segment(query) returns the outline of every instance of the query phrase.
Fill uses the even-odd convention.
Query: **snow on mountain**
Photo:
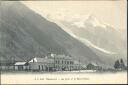
[[[95,45],[91,42],[83,38],[79,38],[79,40],[86,44],[87,45],[88,45],[98,50],[107,54],[117,54],[115,52],[111,52],[102,48],[99,47]]]
[[[83,15],[75,14],[72,16],[70,16],[64,15],[63,11],[62,13],[58,13],[57,15],[53,17],[52,15],[50,16],[49,14],[47,18],[49,18],[51,20],[57,21],[55,20],[60,21],[62,21],[70,23],[72,26],[75,26],[79,28],[86,28],[88,24],[92,25],[94,27],[103,27],[101,28],[106,30],[108,28],[106,27],[111,27],[111,25],[107,23],[102,21],[102,22],[96,18],[96,16],[92,14],[88,13],[87,15]],[[115,28],[112,27],[112,29],[113,29],[119,32],[119,30]]]
[[[61,27],[68,33],[73,37],[80,41],[86,45],[90,47],[92,47],[102,52],[109,54],[117,54],[114,52],[112,52],[99,47],[93,44],[93,43],[86,39],[82,38],[79,37],[75,35],[72,31],[62,24],[58,22],[55,22]]]
[[[97,46],[101,48],[103,48],[114,52],[115,50],[119,50],[124,42],[122,41],[122,37],[124,37],[123,33],[122,33],[117,29],[108,24],[100,22],[100,21],[95,18],[97,17],[95,17],[91,15],[86,17],[81,16],[81,19],[80,17],[74,18],[70,17],[73,19],[69,21],[68,19],[62,20],[58,20],[58,22],[59,22],[69,29],[77,36],[80,38],[83,38],[88,40]],[[106,45],[103,44],[106,43]],[[106,46],[109,45],[111,46]],[[64,27],[63,29],[65,29]],[[112,47],[113,45],[113,49]]]
[[[70,25],[75,26],[77,26],[79,28],[86,28],[86,24],[90,24],[94,27],[98,26],[103,28],[106,29],[106,26],[109,24],[100,23],[102,22],[98,21],[94,15],[88,15],[85,17],[81,17],[77,15],[71,17],[70,18],[70,19],[65,20],[69,22],[74,22]],[[57,24],[61,27],[68,33],[73,37],[77,39],[86,45],[90,47],[92,47],[104,53],[114,55],[112,54],[116,54],[116,52],[113,52],[100,47],[92,43],[92,42],[85,38],[80,37],[76,35],[74,34],[76,33],[72,33],[74,32],[65,26],[65,25],[58,21],[56,21]],[[62,19],[63,18],[58,18],[63,21],[64,18]],[[52,19],[48,19],[55,22],[53,18],[53,21]],[[62,16],[65,17],[67,16]]]
[[[106,28],[106,25],[100,22],[96,19],[97,18],[91,15],[86,19],[82,20],[72,23],[74,24],[71,25],[74,25],[78,27],[79,28],[85,28],[86,27],[85,23],[87,23],[93,25],[94,27],[99,26],[105,28]]]
[[[76,26],[79,28],[83,28],[87,26],[85,26],[83,21],[78,21],[80,22],[75,22],[71,25]]]
[[[102,22],[99,20],[93,15],[80,16],[75,14],[75,15],[71,16],[73,17],[63,16],[66,18],[61,18],[57,19],[51,16],[50,18],[49,16],[49,20],[54,22],[56,23],[64,30],[72,36],[78,40],[83,43],[94,51],[97,55],[108,58],[113,59],[122,58],[127,61],[126,58],[127,54],[126,45],[127,47],[126,41],[124,37],[124,33],[123,33],[117,29],[108,24],[107,24],[104,22]]]
[[[106,28],[107,27],[95,18],[97,17],[95,17],[91,15],[90,15],[86,21],[86,23],[92,23],[92,24],[94,27],[99,26],[104,27],[102,28]]]

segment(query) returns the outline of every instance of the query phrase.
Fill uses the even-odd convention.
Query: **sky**
[[[78,17],[85,18],[89,15],[92,15],[96,17],[99,21],[110,25],[115,28],[119,30],[126,29],[127,27],[127,21],[126,23],[127,15],[126,13],[127,9],[127,4],[125,0],[121,0],[113,1],[109,0],[111,1],[22,1],[23,3],[31,9],[43,16],[47,18],[49,17],[55,19],[53,20],[69,19],[69,21],[71,17]]]

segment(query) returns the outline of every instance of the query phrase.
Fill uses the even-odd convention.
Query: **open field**
[[[104,73],[88,72],[48,72],[50,73],[42,72],[33,72],[35,73],[29,72],[16,72],[18,73],[12,72],[2,72],[1,77],[1,83],[4,84],[53,84],[51,83],[59,84],[63,84],[61,83],[68,84],[80,84],[85,83],[83,84],[92,83],[96,83],[101,84],[105,83],[112,84],[118,83],[123,84],[121,83],[126,84],[127,82],[127,72],[123,72],[109,73]]]

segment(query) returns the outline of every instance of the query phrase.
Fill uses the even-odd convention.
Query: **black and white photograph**
[[[1,84],[127,84],[127,22],[127,1],[125,0],[68,0],[34,0],[17,0],[13,1],[1,0],[0,3],[0,68]]]

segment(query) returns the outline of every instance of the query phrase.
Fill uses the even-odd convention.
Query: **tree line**
[[[117,60],[116,59],[114,66],[115,69],[125,70],[127,68],[124,63],[123,59],[122,58]]]

